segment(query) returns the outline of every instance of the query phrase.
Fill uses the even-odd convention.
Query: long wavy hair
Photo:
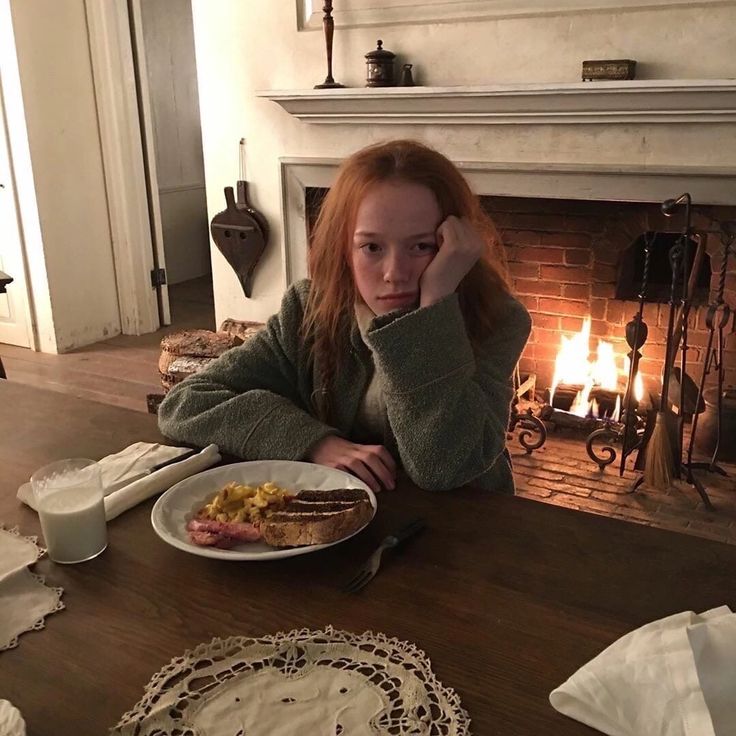
[[[492,331],[497,322],[500,302],[509,291],[503,247],[495,226],[464,178],[452,162],[432,148],[413,140],[396,140],[370,146],[357,152],[344,161],[338,172],[336,180],[323,201],[312,235],[308,256],[309,273],[312,281],[303,321],[303,337],[309,341],[313,366],[319,366],[317,412],[323,420],[328,418],[330,388],[341,367],[340,359],[347,354],[351,329],[355,319],[354,305],[359,296],[354,282],[350,251],[359,205],[370,188],[388,180],[397,180],[426,186],[433,192],[439,204],[443,219],[451,215],[468,218],[484,236],[486,247],[481,257],[462,280],[457,291],[468,335],[474,345],[482,342]]]

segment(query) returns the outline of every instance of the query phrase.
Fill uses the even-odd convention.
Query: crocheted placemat
[[[437,681],[427,656],[413,644],[368,631],[356,634],[327,627],[323,630],[295,630],[257,638],[234,637],[205,643],[173,660],[151,679],[140,702],[124,716],[111,733],[121,736],[172,736],[177,733],[195,736],[285,736],[297,733],[336,736],[354,734],[423,734],[441,736],[470,736],[470,720],[457,694]]]

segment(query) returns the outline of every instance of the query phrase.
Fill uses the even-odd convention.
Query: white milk
[[[38,511],[43,533],[50,558],[57,562],[68,563],[85,561],[101,553],[107,547],[107,533],[103,498],[98,488],[92,487],[76,486],[62,488],[43,497],[40,501]]]

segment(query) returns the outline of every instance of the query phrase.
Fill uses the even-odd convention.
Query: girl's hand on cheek
[[[428,306],[455,292],[461,281],[479,259],[485,246],[485,242],[481,235],[468,219],[450,216],[438,226],[437,235],[438,253],[424,271],[420,279],[420,307]]]

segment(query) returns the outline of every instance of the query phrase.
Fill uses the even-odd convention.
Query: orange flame
[[[579,416],[586,416],[593,410],[596,416],[599,408],[591,403],[589,396],[594,387],[600,387],[612,391],[617,391],[620,372],[617,366],[613,344],[599,339],[596,354],[596,361],[589,361],[591,319],[585,318],[581,331],[569,337],[562,336],[561,345],[556,358],[554,375],[550,395],[550,404],[553,403],[555,390],[560,383],[582,385],[583,389],[579,391],[569,411]],[[615,419],[620,415],[620,396],[616,403]]]

